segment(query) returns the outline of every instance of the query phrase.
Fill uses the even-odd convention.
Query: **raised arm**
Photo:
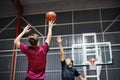
[[[60,35],[58,38],[57,36],[57,41],[59,45],[61,56],[61,61],[64,61],[65,59],[64,51],[62,46],[62,42],[63,38],[62,40]]]
[[[50,43],[52,36],[52,30],[54,21],[53,23],[53,21],[49,21],[48,32],[47,37],[45,41],[46,42],[47,42],[49,46],[50,44]]]
[[[30,30],[30,25],[27,25],[19,35],[15,38],[14,43],[19,49],[20,47],[20,41],[24,34],[28,33],[31,29]]]

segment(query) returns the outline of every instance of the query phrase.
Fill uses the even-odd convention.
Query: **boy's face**
[[[72,66],[72,62],[71,59],[66,59],[65,61],[67,66]]]

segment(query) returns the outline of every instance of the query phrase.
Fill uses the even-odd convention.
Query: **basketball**
[[[51,11],[49,12],[47,12],[46,15],[46,20],[49,21],[55,21],[56,19],[56,13]]]

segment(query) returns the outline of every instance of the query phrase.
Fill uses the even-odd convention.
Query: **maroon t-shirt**
[[[23,53],[26,54],[27,60],[28,60],[28,64],[27,77],[31,79],[44,79],[45,78],[45,74],[46,60],[46,56],[49,49],[48,43],[46,42],[41,46],[35,47],[37,48],[33,48],[29,46],[28,46],[21,42],[20,44],[20,48]]]

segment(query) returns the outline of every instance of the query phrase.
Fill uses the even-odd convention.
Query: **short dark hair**
[[[32,46],[36,46],[38,42],[39,38],[40,37],[36,34],[31,34],[33,35],[28,36],[28,41],[31,45]]]

